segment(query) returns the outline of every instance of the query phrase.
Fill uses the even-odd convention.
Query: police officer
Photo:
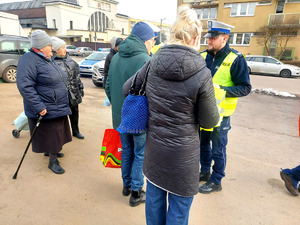
[[[213,82],[219,85],[226,93],[223,121],[221,123],[219,127],[215,127],[212,131],[202,130],[200,134],[201,143],[200,146],[201,150],[200,159],[201,171],[199,177],[199,181],[208,181],[199,187],[199,193],[209,193],[222,190],[221,181],[225,175],[226,157],[226,147],[228,140],[228,132],[231,128],[230,123],[230,116],[234,113],[237,103],[238,97],[242,97],[248,95],[251,90],[251,86],[246,62],[244,56],[236,50],[230,48],[227,42],[229,38],[230,30],[235,27],[218,21],[208,21],[208,33],[203,37],[207,38],[208,49],[201,53],[206,61],[207,66],[211,71],[213,78]],[[212,173],[210,173],[212,160],[215,162],[212,168]]]

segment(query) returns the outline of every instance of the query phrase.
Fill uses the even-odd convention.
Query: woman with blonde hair
[[[194,10],[187,6],[181,6],[178,11],[177,19],[171,30],[170,45],[163,46],[137,73],[136,90],[139,89],[145,77],[147,67],[150,66],[147,79],[146,94],[149,104],[149,114],[143,172],[147,180],[146,199],[146,220],[148,225],[188,225],[189,212],[194,196],[198,193],[199,183],[199,170],[200,150],[199,127],[210,128],[215,126],[219,120],[219,116],[215,98],[211,74],[207,68],[204,60],[198,52],[201,32],[201,25]],[[132,78],[127,81],[123,87],[124,94],[128,94]]]

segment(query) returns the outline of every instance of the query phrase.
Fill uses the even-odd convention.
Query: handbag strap
[[[148,75],[150,68],[150,62],[146,70],[146,74],[144,80],[140,89],[138,93],[140,94],[138,95],[145,95],[145,89]],[[132,80],[131,86],[129,92],[131,94],[135,94],[135,86],[137,75],[136,73],[134,77]]]
[[[55,68],[57,67],[51,64],[52,63],[46,62],[59,73],[60,77],[65,85],[67,90],[69,90],[69,89],[65,81],[64,80],[62,75],[58,68]]]

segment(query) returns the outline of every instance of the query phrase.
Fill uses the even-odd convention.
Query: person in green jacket
[[[111,62],[105,87],[105,92],[111,103],[112,107],[112,112],[113,128],[117,129],[121,122],[121,115],[124,98],[122,89],[124,83],[140,69],[150,58],[150,53],[155,41],[155,34],[152,28],[147,23],[141,22],[137,22],[133,28],[130,35],[119,46],[119,51],[113,58]],[[145,202],[146,196],[145,192],[142,190],[144,183],[144,177],[142,172],[144,156],[144,152],[146,139],[146,134],[120,134],[122,147],[121,162],[121,167],[123,183],[122,195],[127,196],[131,195],[129,201],[129,206],[136,206]]]

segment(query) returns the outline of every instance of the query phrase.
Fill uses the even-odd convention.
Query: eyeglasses
[[[152,44],[152,46],[154,46],[156,42],[155,38],[150,38],[152,39],[147,40],[147,42]]]

